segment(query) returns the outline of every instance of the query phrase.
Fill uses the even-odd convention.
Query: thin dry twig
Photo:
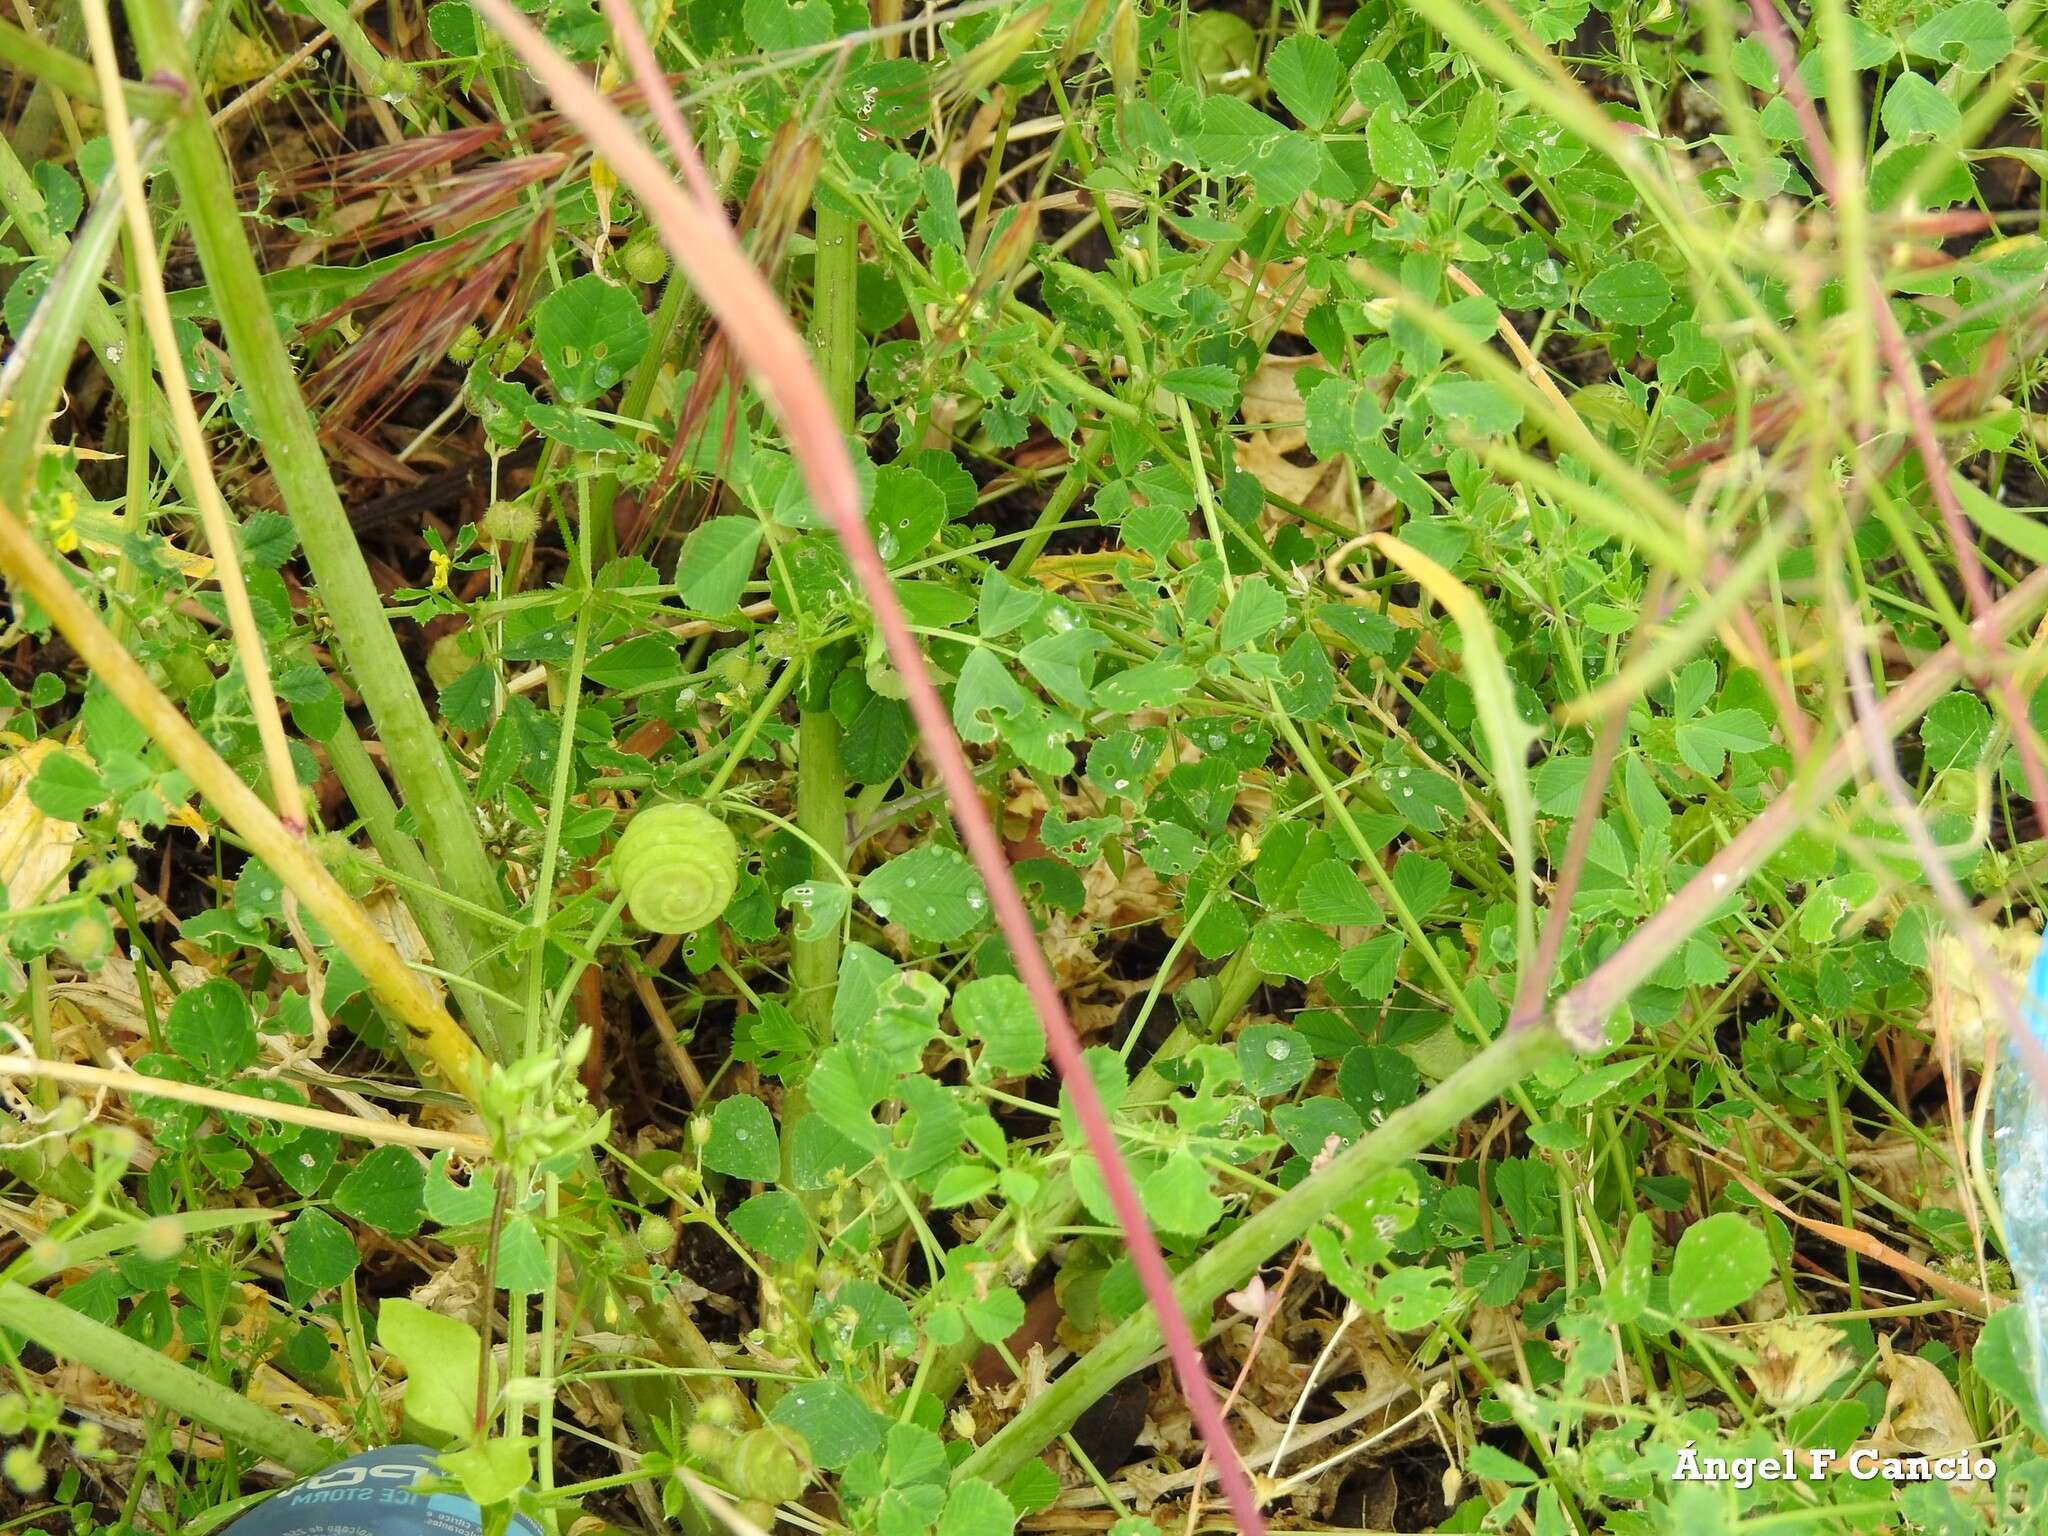
[[[375,997],[405,1025],[410,1045],[465,1096],[478,1092],[481,1058],[476,1046],[429,987],[375,927],[364,910],[309,852],[304,838],[286,827],[263,799],[250,789],[160,690],[76,590],[70,578],[11,508],[0,502],[0,571],[41,607],[82,660],[246,842],[253,853],[278,876],[363,975]]]
[[[1277,1284],[1269,1293],[1261,1275],[1255,1275],[1245,1291],[1228,1298],[1235,1304],[1257,1305],[1257,1320],[1243,1359],[1224,1401],[1222,1410],[1226,1417],[1231,1413],[1257,1360],[1268,1333],[1284,1307],[1289,1289],[1306,1251],[1306,1244],[1299,1244],[1290,1258]],[[1193,1536],[1201,1516],[1206,1473],[1213,1459],[1206,1445],[1197,1467],[1196,1480],[1190,1494],[1188,1510],[1184,1528],[1185,1536]]]
[[[230,629],[262,748],[272,796],[280,820],[289,831],[303,835],[307,825],[305,809],[262,638],[244,580],[235,528],[218,485],[176,340],[134,132],[121,91],[115,42],[105,0],[80,0],[94,65],[104,93],[107,134],[112,149],[131,254],[140,285],[139,300],[178,441],[192,476],[200,518],[215,565],[216,579],[230,619]]]
[[[1860,1255],[1920,1281],[1935,1292],[1986,1317],[2006,1302],[1898,1252],[1867,1232],[1804,1215],[1770,1193],[1741,1168],[1719,1154],[1718,1149],[1704,1137],[1680,1124],[1672,1128],[1702,1148],[1701,1153],[1764,1205],[1783,1218]]]
[[[635,968],[631,978],[635,993],[655,1028],[665,1054],[694,1107],[702,1105],[708,1090],[701,1073],[683,1045],[669,1012],[661,999],[652,974]]]
[[[1510,1028],[1526,1028],[1541,1022],[1544,1016],[1543,1004],[1562,951],[1572,907],[1587,859],[1593,832],[1626,728],[1629,710],[1619,699],[1607,709],[1598,734],[1578,814],[1574,817],[1562,863],[1552,888],[1546,918],[1532,962],[1519,981],[1509,1021]],[[1656,592],[1644,606],[1645,615],[1657,615],[1665,603],[1661,580]],[[1645,626],[1639,625],[1631,645],[1640,648]]]

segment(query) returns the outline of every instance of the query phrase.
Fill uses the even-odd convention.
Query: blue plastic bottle
[[[416,1492],[419,1483],[441,1481],[434,1451],[419,1445],[399,1445],[360,1453],[295,1483],[231,1524],[223,1536],[480,1536],[484,1523],[479,1505],[455,1492]],[[514,1515],[508,1536],[541,1536],[540,1527],[526,1516]]]
[[[2048,1412],[2048,1107],[2017,1044],[2007,1039],[2002,1042],[1994,1103],[1997,1182],[2009,1259],[2025,1321],[2035,1396]],[[2035,1041],[2048,1049],[2048,938],[2036,952],[2021,1011]]]

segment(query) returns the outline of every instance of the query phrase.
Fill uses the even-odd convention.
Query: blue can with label
[[[359,1453],[292,1485],[228,1526],[223,1536],[481,1536],[484,1521],[478,1504],[456,1491],[421,1491],[419,1485],[445,1484],[434,1450],[419,1445],[398,1445]],[[514,1514],[508,1529],[511,1536],[542,1536],[539,1526],[527,1516]]]

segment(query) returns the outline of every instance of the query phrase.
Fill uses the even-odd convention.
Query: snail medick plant
[[[625,827],[612,854],[612,878],[635,922],[652,933],[691,934],[714,923],[729,906],[739,882],[741,854],[731,829],[705,806],[684,802],[671,802],[639,808]]]
[[[217,1508],[370,1441],[420,1440],[493,1521],[914,1536],[1286,1529],[2016,1531],[2037,1525],[2048,1447],[1978,1111],[2015,989],[1976,971],[2034,947],[2043,890],[2048,317],[2039,85],[2048,11],[2025,0],[1643,6],[1616,0],[1353,0],[1312,8],[1132,0],[702,5],[418,0],[310,13],[221,0],[189,31],[163,0],[59,0],[0,26],[11,118],[0,135],[0,560],[13,602],[0,678],[0,989],[9,1033],[0,1198],[36,1229],[0,1273],[0,1317],[22,1395],[0,1422],[10,1519],[72,1532],[218,1524]],[[1677,1477],[1712,1458],[1856,1447],[1999,1464],[1974,1485]]]

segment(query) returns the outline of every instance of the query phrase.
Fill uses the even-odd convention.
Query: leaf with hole
[[[570,405],[587,405],[620,382],[638,362],[649,344],[649,328],[638,301],[629,290],[615,286],[595,274],[586,274],[568,282],[541,302],[534,312],[534,339],[559,400]]]
[[[402,1298],[387,1298],[380,1303],[377,1326],[379,1344],[407,1368],[404,1409],[410,1422],[449,1440],[467,1435],[473,1426],[482,1350],[479,1337],[472,1325]]]

